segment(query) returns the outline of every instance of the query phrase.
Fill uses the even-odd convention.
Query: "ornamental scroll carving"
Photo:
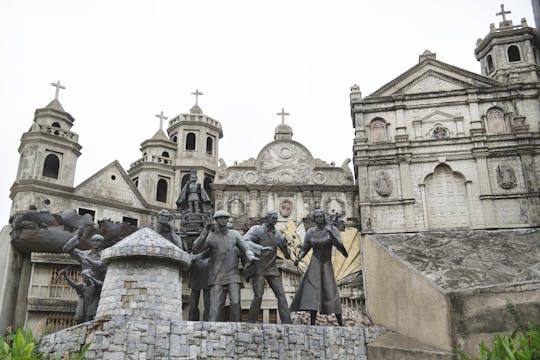
[[[384,171],[379,171],[374,182],[374,187],[377,194],[381,196],[385,197],[389,196],[392,192],[392,182],[389,175]]]
[[[260,158],[260,166],[261,178],[264,183],[275,184],[308,183],[311,171],[310,156],[303,148],[291,143],[280,143],[266,149]]]
[[[503,162],[498,165],[496,169],[497,175],[497,181],[500,187],[504,189],[511,189],[517,186],[517,181],[515,171],[510,164],[506,162]]]

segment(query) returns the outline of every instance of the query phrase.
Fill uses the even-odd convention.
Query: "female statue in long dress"
[[[307,230],[301,250],[295,262],[295,266],[312,248],[313,253],[308,267],[302,278],[298,289],[290,306],[290,311],[310,311],[311,320],[311,324],[315,325],[317,312],[324,314],[334,313],[339,325],[343,326],[342,313],[339,292],[336,282],[333,268],[331,260],[332,254],[332,246],[335,246],[345,257],[349,257],[341,240],[340,233],[336,227],[326,223],[326,219],[324,211],[320,209],[315,209],[313,214],[316,226]]]

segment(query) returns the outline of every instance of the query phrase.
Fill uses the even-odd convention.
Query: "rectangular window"
[[[81,208],[81,206],[78,210],[78,213],[81,215],[90,214],[92,216],[92,220],[95,221],[95,215],[96,211],[94,210],[87,209],[85,208]]]
[[[136,226],[138,226],[138,219],[124,216],[122,219],[122,222]]]

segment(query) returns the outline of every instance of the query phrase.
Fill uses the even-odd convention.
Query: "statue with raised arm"
[[[277,253],[278,246],[288,260],[291,256],[285,239],[282,233],[276,230],[275,227],[278,217],[277,211],[269,211],[266,215],[263,225],[253,225],[243,238],[248,243],[254,243],[264,247],[260,253],[259,260],[252,263],[253,269],[251,276],[254,295],[250,308],[248,318],[250,322],[256,322],[260,313],[262,298],[264,291],[265,280],[267,281],[278,301],[278,309],[281,321],[286,324],[291,323],[291,319],[280,272],[276,265]]]
[[[336,227],[326,223],[326,217],[324,211],[320,209],[315,209],[313,215],[316,226],[307,230],[301,250],[295,262],[296,267],[303,257],[311,250],[313,251],[309,265],[301,280],[297,291],[290,306],[290,311],[309,311],[310,315],[311,325],[315,325],[317,312],[324,314],[334,313],[339,325],[343,325],[341,305],[339,293],[331,260],[333,246],[347,258],[348,254],[341,240],[340,233]]]
[[[191,213],[199,213],[204,211],[203,205],[211,202],[210,198],[205,190],[201,185],[197,183],[197,177],[196,173],[193,169],[190,174],[190,178],[188,182],[182,187],[181,192],[177,201],[176,202],[177,206],[177,210],[186,210]]]
[[[230,321],[239,322],[241,317],[240,298],[240,290],[241,280],[239,270],[239,257],[242,253],[250,261],[258,260],[254,253],[249,249],[238,231],[228,228],[227,224],[231,214],[224,210],[218,210],[213,217],[216,223],[215,230],[211,232],[205,237],[200,237],[193,243],[193,252],[202,252],[208,249],[209,253],[209,274],[208,283],[210,287],[210,302],[209,321],[223,321],[224,306],[228,294],[230,305]]]
[[[95,316],[99,302],[101,290],[103,282],[95,277],[95,275],[91,269],[88,268],[81,271],[82,283],[76,283],[67,273],[67,269],[63,269],[58,273],[63,276],[68,283],[68,284],[75,289],[79,297],[75,313],[74,319],[79,323],[92,320]]]

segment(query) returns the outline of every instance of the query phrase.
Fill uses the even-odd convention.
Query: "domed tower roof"
[[[277,126],[275,130],[275,133],[274,140],[290,140],[292,139],[293,133],[292,128],[288,125],[284,123],[285,117],[285,116],[290,115],[290,114],[284,111],[284,108],[282,108],[281,112],[276,114],[282,117],[282,123]]]
[[[274,140],[291,140],[293,135],[293,131],[291,127],[288,125],[284,123],[280,124],[276,127],[275,132]]]

